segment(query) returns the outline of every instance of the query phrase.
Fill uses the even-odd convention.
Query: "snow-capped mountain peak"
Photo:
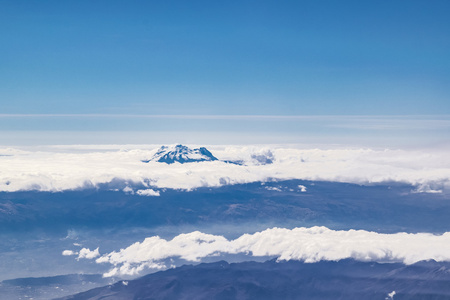
[[[163,146],[155,153],[151,159],[143,161],[144,162],[156,161],[158,162],[170,164],[177,162],[180,163],[199,162],[204,161],[212,161],[219,160],[213,156],[211,152],[204,147],[192,149],[186,146],[180,144],[175,146]]]

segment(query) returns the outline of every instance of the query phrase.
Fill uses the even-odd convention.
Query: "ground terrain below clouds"
[[[215,263],[186,266],[163,272],[154,273],[132,281],[121,281],[113,285],[95,289],[62,299],[67,300],[101,300],[156,299],[214,299],[218,300],[245,299],[306,299],[313,300],[326,299],[359,300],[364,299],[368,300],[393,299],[414,299],[422,300],[433,299],[450,299],[450,287],[448,283],[450,276],[449,263],[422,262],[409,266],[398,264],[385,264],[356,262],[352,260],[345,260],[338,262],[323,262],[308,264],[293,261],[277,263],[273,261],[262,263],[250,262],[235,264],[229,264],[223,261]]]
[[[201,227],[211,224],[225,224],[252,223],[261,224],[260,230],[275,226],[284,227],[295,227],[326,226],[332,229],[362,229],[380,232],[444,232],[450,229],[450,205],[449,196],[445,193],[417,193],[414,186],[396,183],[372,185],[367,186],[354,184],[291,180],[231,185],[213,188],[199,188],[192,191],[165,189],[158,190],[160,196],[146,196],[131,192],[143,187],[128,188],[125,192],[106,189],[91,189],[55,193],[43,192],[28,192],[0,193],[0,225],[12,232],[17,232],[41,229],[66,234],[68,230],[85,229],[121,229],[137,227],[145,227],[193,225]]]
[[[79,251],[83,247],[94,249],[100,247],[100,253],[104,254],[124,248],[147,237],[157,235],[168,240],[180,234],[196,230],[207,233],[221,235],[231,240],[242,235],[275,227],[283,228],[325,226],[334,230],[364,229],[371,231],[390,233],[403,232],[422,232],[441,233],[450,231],[450,203],[448,193],[418,193],[415,186],[397,183],[366,185],[344,183],[295,180],[252,183],[199,188],[189,191],[153,188],[159,195],[144,196],[136,192],[148,187],[118,181],[90,189],[60,192],[40,192],[32,191],[0,193],[0,225],[1,230],[0,257],[0,268],[4,271],[1,279],[8,279],[33,276],[38,277],[77,273],[106,273],[112,268],[110,264],[97,264],[91,260],[76,260],[74,256],[61,256],[63,250]],[[48,299],[41,295],[35,294],[34,299]],[[206,261],[225,258],[213,257]],[[79,284],[80,291],[86,288]]]

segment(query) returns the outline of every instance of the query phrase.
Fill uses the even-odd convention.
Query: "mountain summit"
[[[197,162],[206,161],[212,161],[219,160],[213,156],[211,152],[204,147],[193,149],[183,145],[177,145],[175,146],[162,146],[155,154],[150,160],[146,160],[142,162],[147,163],[151,161],[155,161],[163,163],[171,164],[176,162],[181,163]]]

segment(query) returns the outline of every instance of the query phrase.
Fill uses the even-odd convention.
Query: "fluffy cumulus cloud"
[[[307,188],[303,185],[298,185],[298,188],[300,188],[301,192],[306,192],[307,190]]]
[[[77,255],[78,253],[78,252],[70,250],[64,250],[62,253],[63,256],[70,256]]]
[[[73,256],[78,255],[77,259],[93,259],[99,256],[100,256],[99,249],[99,248],[94,249],[96,250],[91,250],[88,248],[82,248],[79,252],[71,250],[64,250],[62,253],[63,256]]]
[[[257,257],[276,257],[280,260],[299,260],[312,263],[324,260],[330,260],[337,261],[342,259],[351,258],[362,261],[399,262],[410,264],[423,260],[450,261],[450,232],[439,235],[424,233],[410,234],[406,233],[384,234],[360,230],[339,231],[331,230],[325,227],[314,227],[310,228],[296,228],[292,229],[274,228],[252,234],[245,234],[234,240],[229,240],[222,236],[203,233],[198,231],[179,235],[170,240],[163,239],[158,236],[150,237],[141,242],[135,243],[124,249],[105,254],[96,259],[96,263],[108,263],[114,266],[105,276],[128,275],[135,275],[147,268],[154,269],[162,269],[168,267],[165,263],[166,259],[175,258],[182,259],[186,261],[198,262],[207,257],[218,256],[225,254],[244,254]]]
[[[160,196],[160,192],[158,191],[156,191],[152,189],[147,189],[143,190],[137,190],[136,193],[137,194],[141,196]]]
[[[88,248],[83,248],[79,251],[78,255],[78,259],[84,258],[85,259],[93,259],[99,256],[99,248],[94,249],[96,250],[91,250]]]
[[[191,189],[203,186],[217,186],[228,184],[245,183],[270,179],[297,179],[334,181],[356,183],[375,183],[387,181],[397,181],[409,183],[417,186],[417,192],[438,192],[450,186],[450,158],[448,151],[388,150],[360,149],[299,149],[280,147],[232,147],[216,146],[207,148],[220,160],[216,161],[181,164],[177,163],[169,165],[152,161],[148,163],[142,163],[154,155],[157,149],[126,149],[106,150],[91,148],[84,149],[70,148],[63,151],[59,148],[50,148],[45,151],[28,151],[12,149],[0,149],[0,165],[0,191],[38,190],[43,191],[59,191],[99,186],[119,179],[132,185],[135,183],[148,187],[137,193],[149,196],[157,196],[157,189],[163,188]],[[240,162],[240,164],[227,163],[230,161]]]

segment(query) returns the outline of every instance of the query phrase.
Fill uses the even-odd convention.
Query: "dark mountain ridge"
[[[118,282],[112,285],[94,289],[72,296],[61,298],[61,300],[101,300],[150,299],[336,299],[394,299],[388,294],[395,295],[395,299],[450,299],[450,263],[438,263],[434,261],[427,261],[408,266],[396,263],[388,263],[360,262],[352,260],[343,260],[338,262],[326,261],[315,263],[305,263],[297,261],[277,262],[272,260],[264,263],[248,262],[230,264],[224,261],[200,264],[195,266],[189,265],[147,275],[138,279]]]

